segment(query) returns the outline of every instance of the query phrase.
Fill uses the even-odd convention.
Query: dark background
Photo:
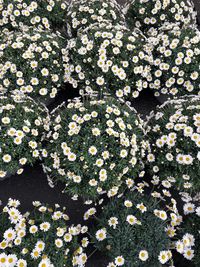
[[[49,187],[45,176],[39,163],[32,167],[27,167],[22,175],[18,176],[13,176],[10,178],[0,182],[0,199],[5,204],[9,197],[15,198],[21,201],[23,211],[31,209],[33,200],[39,200],[44,203],[48,203],[53,205],[56,203],[66,206],[72,223],[79,223],[82,216],[87,207],[83,205],[83,201],[73,201],[66,195],[62,194],[63,185],[59,184],[53,189]],[[138,99],[133,102],[133,106],[136,108],[143,118],[152,110],[159,104],[158,100],[154,97],[152,93],[146,90]],[[70,85],[66,85],[66,87],[58,96],[55,101],[50,107],[50,109],[53,108],[60,103],[69,98],[72,98],[78,94]],[[92,258],[89,261],[87,267],[107,267],[107,262],[104,257],[104,255],[98,254],[94,254]],[[176,267],[192,267],[191,263],[187,262],[183,262],[179,261],[176,265]],[[199,12],[198,15],[199,21],[200,23],[200,0],[193,0],[195,5],[196,10]],[[119,3],[124,3],[124,0],[118,0]]]

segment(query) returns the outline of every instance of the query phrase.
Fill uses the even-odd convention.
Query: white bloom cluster
[[[148,154],[147,159],[149,163],[149,167],[150,171],[153,175],[153,183],[157,185],[161,179],[163,187],[169,188],[175,184],[177,188],[184,191],[189,189],[199,193],[200,187],[200,183],[198,177],[200,173],[199,165],[200,159],[200,154],[199,150],[200,144],[200,97],[194,96],[190,96],[176,100],[167,101],[164,105],[159,108],[156,113],[152,115],[147,123],[148,136],[152,151]]]
[[[124,9],[125,13],[125,17],[128,24],[131,29],[138,27],[144,32],[149,35],[155,34],[158,28],[162,26],[166,22],[172,23],[176,23],[181,26],[186,25],[195,24],[197,15],[194,9],[194,3],[190,0],[186,1],[180,0],[131,0],[126,5]]]
[[[26,164],[32,164],[36,162],[41,156],[42,144],[42,137],[45,130],[48,130],[48,113],[45,107],[42,105],[33,101],[31,98],[18,96],[14,95],[10,95],[6,97],[1,96],[0,99],[0,179],[4,179],[7,175],[16,174],[14,173],[20,174],[22,173]]]
[[[157,97],[161,94],[166,94],[172,96],[183,96],[189,94],[200,94],[200,85],[199,87],[200,79],[199,71],[200,65],[200,31],[196,28],[190,28],[190,27],[182,29],[175,25],[171,25],[170,24],[163,26],[160,30],[160,32],[156,38],[149,38],[150,42],[154,44],[154,63],[152,69],[152,76],[153,80],[150,84],[150,88],[154,90]]]
[[[65,59],[69,62],[65,66],[65,80],[72,84],[74,88],[80,86],[84,90],[80,90],[90,94],[96,92],[101,95],[108,93],[127,100],[137,98],[142,90],[148,88],[148,82],[152,80],[150,72],[151,68],[149,63],[153,61],[151,52],[153,47],[148,43],[143,35],[139,32],[130,32],[126,27],[119,25],[114,26],[103,22],[102,24],[94,25],[89,28],[83,33],[75,39],[70,39],[68,42],[67,51],[69,56]]]
[[[37,201],[33,202],[34,210],[23,214],[20,210],[20,201],[10,198],[7,205],[0,210],[0,267],[84,267],[88,259],[85,250],[88,246],[91,238],[92,245],[110,257],[108,267],[174,266],[172,248],[189,260],[193,260],[196,266],[200,266],[200,149],[200,33],[196,24],[196,14],[191,0],[129,0],[123,12],[115,0],[72,0],[68,7],[67,0],[0,0],[0,180],[23,172],[26,165],[32,165],[38,160],[43,160],[43,169],[52,188],[57,181],[63,184],[63,193],[69,193],[73,200],[82,197],[90,208],[82,215],[85,221],[95,218],[95,227],[89,234],[87,226],[69,224],[66,208],[62,208],[57,204],[52,208]],[[150,115],[145,125],[136,111],[128,104],[149,88],[155,91],[155,96],[165,95],[180,97],[167,102]],[[36,100],[49,103],[63,86],[65,81],[78,89],[81,96],[60,105],[50,115],[45,106]],[[180,197],[184,203],[182,207],[184,218],[180,215],[176,198],[173,198],[173,189],[178,189]],[[144,177],[146,173],[150,175],[151,185]],[[63,37],[61,33],[66,26],[67,36]]]
[[[0,0],[0,26],[5,26],[10,29],[27,26],[32,26],[37,27],[41,29],[47,29],[61,27],[64,25],[67,6],[66,0],[44,0],[40,1],[28,0]]]
[[[0,256],[0,267],[26,267],[30,266],[47,267],[67,266],[84,267],[87,260],[87,256],[84,252],[84,248],[88,247],[88,241],[87,237],[82,238],[80,245],[77,238],[86,233],[88,229],[86,226],[76,225],[78,226],[71,225],[67,226],[68,216],[65,212],[65,208],[61,209],[57,203],[54,208],[43,205],[37,201],[33,202],[34,212],[23,215],[19,209],[20,202],[13,199],[9,199],[8,203],[0,214],[1,223],[0,246],[1,251]]]
[[[39,31],[31,28],[27,31],[23,32],[13,32],[5,34],[0,46],[0,92],[4,92],[18,90],[23,93],[45,100],[51,98],[55,98],[58,90],[61,86],[63,82],[64,70],[64,64],[63,60],[64,54],[64,49],[62,49],[64,40],[59,34],[55,34],[47,31]]]
[[[181,193],[182,197],[182,200],[186,203],[183,205],[183,209],[185,217],[183,223],[180,228],[177,237],[178,235],[178,240],[179,241],[175,242],[175,247],[178,253],[182,254],[186,259],[191,261],[193,262],[195,266],[199,266],[200,262],[200,227],[199,229],[200,221],[200,202],[199,193],[197,194],[193,197],[191,197],[189,193]]]
[[[96,23],[100,23],[105,20],[106,20],[110,21],[113,25],[119,23],[124,23],[124,18],[123,14],[120,10],[120,7],[118,3],[114,0],[72,0],[67,12],[67,26],[68,36],[71,37],[76,37],[78,33],[88,27],[92,24]]]
[[[96,101],[94,100],[83,103],[78,100],[70,101],[66,106],[65,103],[51,114],[52,122],[47,139],[48,144],[45,152],[44,165],[44,170],[52,181],[60,180],[66,183],[66,190],[71,194],[93,199],[106,192],[109,197],[116,195],[122,182],[128,182],[134,184],[134,180],[140,173],[143,167],[141,160],[143,155],[143,145],[142,141],[144,136],[142,126],[142,122],[138,116],[126,106],[113,99]]]
[[[178,252],[184,256],[187,260],[192,260],[194,257],[194,252],[193,248],[195,245],[195,239],[193,235],[187,233],[183,236],[182,240],[177,241],[176,244],[176,248],[177,252]]]
[[[111,200],[111,202],[104,206],[101,216],[96,215],[98,223],[97,229],[93,235],[95,246],[99,249],[104,251],[107,247],[107,254],[114,260],[109,263],[107,267],[128,266],[136,267],[145,266],[158,266],[159,263],[164,264],[169,263],[172,259],[172,253],[170,247],[172,243],[169,238],[167,229],[170,227],[176,231],[176,227],[180,224],[180,219],[178,213],[174,213],[174,211],[166,209],[161,210],[158,202],[150,198],[135,191],[132,191],[120,198]]]

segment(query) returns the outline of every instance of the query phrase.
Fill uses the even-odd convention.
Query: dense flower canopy
[[[59,180],[66,184],[66,191],[72,195],[76,195],[91,199],[98,198],[99,194],[106,193],[110,197],[117,194],[122,182],[133,185],[135,179],[143,169],[142,158],[142,152],[144,143],[143,139],[144,135],[141,121],[137,114],[128,107],[124,105],[123,106],[117,101],[109,98],[108,100],[90,101],[84,103],[79,101],[71,101],[67,104],[64,104],[53,112],[51,116],[52,121],[47,139],[46,157],[44,159],[44,169],[52,182]]]
[[[38,1],[30,0],[0,0],[0,27],[2,26],[6,27],[11,30],[14,29],[18,29],[19,27],[23,28],[25,26],[33,26],[42,29],[54,29],[58,28],[61,30],[64,25],[65,21],[66,12],[67,4],[66,0],[36,0]]]
[[[199,73],[200,65],[200,31],[196,28],[190,28],[190,27],[182,29],[175,25],[168,24],[164,26],[160,30],[160,32],[156,38],[150,38],[150,42],[155,45],[154,50],[154,67],[152,67],[152,75],[153,79],[151,84],[150,82],[150,88],[154,89],[156,97],[162,94],[170,95],[168,96],[172,97],[177,96],[182,96],[190,94],[200,94],[200,77]]]
[[[200,234],[199,230],[200,220],[200,195],[198,192],[193,198],[187,194],[183,194],[182,199],[183,199],[185,203],[183,207],[185,217],[183,223],[180,228],[178,234],[178,238],[180,238],[179,240],[175,242],[175,245],[177,252],[183,255],[185,259],[192,261],[196,267],[198,267],[200,263]]]
[[[200,144],[200,97],[190,96],[192,97],[187,97],[169,101],[159,108],[156,113],[152,115],[147,123],[148,138],[150,142],[152,149],[151,153],[149,153],[147,159],[149,163],[149,168],[150,172],[153,176],[153,183],[157,184],[160,180],[166,188],[170,188],[171,186],[175,185],[177,189],[184,191],[188,190],[190,191],[199,192],[200,188],[200,179],[199,181],[200,170],[199,166],[200,162],[200,154],[199,150]]]
[[[129,0],[125,8],[125,13],[126,21],[130,28],[133,29],[136,27],[140,28],[143,32],[149,35],[155,35],[159,27],[161,27],[165,23],[176,23],[181,26],[187,25],[196,24],[196,13],[194,10],[194,5],[192,0],[186,0],[188,1],[182,0]]]
[[[22,214],[19,207],[21,203],[17,200],[9,199],[8,204],[4,206],[0,216],[0,266],[15,267],[13,266],[22,267],[34,266],[43,267],[61,267],[65,266],[74,267],[84,267],[87,260],[87,256],[84,251],[88,244],[88,238],[83,236],[87,231],[87,227],[79,225],[69,225],[69,217],[66,213],[66,208],[62,208],[57,204],[52,208],[47,205],[43,205],[38,201],[33,201],[33,212]]]
[[[124,23],[124,17],[122,12],[121,12],[119,4],[114,0],[72,0],[70,5],[68,8],[67,17],[66,22],[67,20],[67,28],[68,36],[71,37],[77,37],[78,32],[82,31],[91,25],[95,23],[100,23],[105,20],[106,20],[110,21],[113,25],[119,23],[125,24]]]
[[[193,0],[127,0],[124,8],[120,3],[124,0],[0,0],[0,183],[0,192],[2,196],[0,203],[0,267],[88,267],[87,260],[95,253],[101,252],[103,257],[102,266],[97,260],[90,266],[119,267],[158,267],[165,266],[174,267],[179,256],[187,264],[190,259],[195,267],[200,267],[200,91],[200,32],[196,23],[197,18]],[[51,203],[56,196],[59,201],[68,203],[75,224],[71,223],[65,207],[55,204],[53,208],[38,201],[33,201],[33,207],[29,207],[28,199],[33,197],[32,190],[35,185],[35,194],[41,199],[48,198]],[[29,170],[37,163],[34,173],[39,177],[22,175],[21,182],[15,186],[16,175],[22,174],[25,169]],[[20,194],[25,203],[10,198],[5,206],[2,205],[7,194]],[[51,192],[46,189],[42,181],[41,166],[50,187],[58,186]],[[168,98],[169,100],[155,110],[156,102]],[[155,108],[144,121],[140,118],[151,109]],[[60,187],[62,194],[54,195]],[[90,228],[81,224],[85,220]]]
[[[81,91],[88,93],[97,92],[101,97],[105,94],[110,94],[122,99],[130,100],[139,96],[140,92],[148,87],[148,81],[151,81],[150,66],[150,62],[152,62],[152,46],[147,41],[145,37],[139,32],[130,32],[126,27],[119,25],[114,25],[103,23],[100,25],[94,25],[89,28],[76,39],[70,39],[67,46],[68,56],[68,64],[66,64],[66,81],[70,82],[75,88],[78,87],[82,89]]]
[[[64,69],[64,64],[63,60],[64,56],[64,39],[58,34],[52,33],[49,31],[39,31],[31,28],[23,32],[11,32],[4,35],[0,47],[0,91],[3,92],[17,90],[34,97],[39,98],[44,101],[54,98],[63,83]]]
[[[0,142],[0,179],[4,178],[8,175],[15,174],[15,173],[20,174],[23,172],[25,165],[31,165],[35,163],[41,156],[42,144],[42,138],[45,130],[48,130],[48,113],[45,107],[42,105],[33,101],[31,98],[17,95],[10,95],[6,96],[0,96]]]

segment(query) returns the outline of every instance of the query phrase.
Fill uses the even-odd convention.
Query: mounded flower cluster
[[[29,30],[22,32],[13,32],[5,35],[0,45],[0,91],[7,92],[7,91],[11,92],[14,90],[18,90],[21,92],[37,98],[40,98],[45,101],[55,97],[59,88],[63,85],[64,69],[64,64],[63,60],[64,56],[64,51],[63,47],[64,41],[62,37],[58,34],[45,31],[40,31],[29,28]]]
[[[60,267],[67,266],[84,267],[87,260],[87,256],[84,251],[88,244],[88,240],[87,237],[80,237],[87,232],[87,227],[79,225],[67,225],[69,218],[64,207],[62,210],[57,203],[54,208],[41,204],[38,200],[33,202],[34,212],[22,214],[19,208],[20,202],[17,200],[9,199],[8,204],[5,206],[0,214],[0,250],[0,267],[25,267],[29,266],[48,267]]]
[[[130,0],[126,5],[124,10],[125,14],[126,21],[130,28],[133,29],[136,27],[140,28],[144,33],[151,35],[156,33],[158,28],[162,26],[166,22],[179,24],[180,26],[193,24],[196,23],[196,13],[194,10],[194,3],[190,0],[186,1],[180,0]]]
[[[189,260],[193,261],[196,267],[200,266],[200,232],[199,228],[200,222],[200,196],[198,193],[193,199],[189,196],[184,196],[185,203],[184,208],[185,219],[184,220],[182,226],[180,229],[179,237],[181,234],[181,239],[176,242],[176,250],[181,254],[188,260]]]
[[[150,61],[152,61],[152,47],[141,33],[131,32],[124,26],[118,24],[114,26],[108,23],[103,23],[100,25],[93,25],[75,39],[70,39],[68,42],[67,49],[69,57],[65,60],[69,62],[65,66],[66,81],[72,84],[74,88],[79,86],[83,89],[82,91],[91,94],[92,92],[96,92],[101,96],[108,93],[117,97],[129,100],[138,97],[140,92],[148,87],[148,82],[151,81],[150,66]]]
[[[190,27],[181,29],[176,25],[164,25],[160,32],[156,38],[150,38],[150,40],[154,45],[154,63],[152,69],[152,83],[150,83],[150,87],[155,91],[155,95],[158,96],[161,94],[166,94],[172,97],[177,96],[182,96],[190,94],[200,94],[200,77],[199,73],[200,63],[200,31],[196,28],[190,28]]]
[[[151,147],[152,152],[148,154],[147,159],[150,172],[153,176],[152,182],[155,184],[161,182],[164,187],[169,188],[174,185],[175,185],[177,189],[185,191],[187,190],[196,192],[200,192],[200,183],[199,179],[200,171],[199,167],[200,161],[200,154],[199,150],[200,144],[200,97],[194,96],[182,98],[181,99],[168,101],[158,109],[156,113],[152,115],[147,123],[147,134]]]
[[[10,29],[15,29],[19,27],[29,26],[33,26],[42,29],[48,29],[52,28],[53,29],[59,27],[60,29],[64,25],[66,13],[67,5],[66,0],[41,0],[37,1],[29,0],[0,0],[0,27],[4,26]]]
[[[180,224],[180,219],[178,214],[172,211],[161,208],[161,207],[156,200],[135,191],[132,191],[122,197],[112,199],[103,209],[102,213],[97,218],[97,229],[93,235],[93,241],[96,247],[110,257],[112,261],[106,267],[110,267],[124,266],[129,267],[157,267],[162,264],[173,263],[171,248],[171,241],[167,233],[169,228],[174,227]]]
[[[87,101],[84,103],[77,99],[66,104],[64,103],[51,114],[51,121],[50,130],[47,136],[47,144],[44,161],[44,170],[47,174],[51,183],[59,180],[66,183],[66,191],[72,195],[76,195],[89,199],[95,199],[105,192],[109,198],[117,194],[122,183],[126,183],[131,187],[134,183],[134,179],[143,174],[143,165],[141,161],[143,156],[143,148],[146,144],[143,140],[144,135],[142,126],[142,122],[136,113],[125,105],[123,106],[117,101],[113,99]]]
[[[106,20],[110,21],[113,25],[119,23],[124,23],[124,18],[123,14],[120,10],[120,7],[118,3],[114,0],[72,0],[70,6],[68,7],[67,18],[67,26],[68,36],[71,37],[77,37],[78,31],[82,31],[88,27],[92,24],[96,23],[100,23],[105,20]]]
[[[200,263],[200,167],[200,80],[199,76],[200,64],[200,33],[196,26],[196,14],[191,0],[130,0],[125,9],[125,15],[115,0],[72,0],[67,9],[67,0],[0,0],[0,180],[17,173],[22,174],[25,165],[32,165],[39,159],[43,159],[43,168],[48,178],[49,185],[53,187],[56,182],[62,182],[65,188],[62,193],[68,193],[75,201],[79,196],[86,200],[85,204],[94,205],[85,212],[83,219],[88,220],[92,217],[96,218],[95,229],[88,232],[88,227],[79,225],[71,225],[65,208],[61,209],[58,203],[52,208],[37,201],[33,202],[34,211],[23,214],[19,208],[20,204],[18,200],[9,199],[7,205],[0,210],[0,267],[84,267],[88,259],[85,250],[88,246],[90,236],[95,247],[111,259],[106,267],[158,267],[162,265],[174,267],[172,250],[175,250],[199,267]],[[125,101],[131,101],[139,96],[141,91],[148,88],[153,89],[156,95],[185,96],[184,98],[168,101],[149,117],[145,127],[137,112]],[[59,106],[49,114],[45,106],[29,97],[48,102],[55,97],[65,82],[69,82],[74,88],[78,88],[81,96]],[[179,196],[183,201],[184,222],[178,211],[177,201],[173,196],[171,187],[179,190]],[[68,40],[55,30],[61,31],[66,26]],[[144,176],[146,169],[150,175],[151,185]],[[101,214],[96,212],[102,207]],[[146,160],[147,170],[144,164]]]
[[[6,96],[0,96],[0,120],[1,124],[0,129],[0,180],[8,176],[16,173],[20,174],[24,171],[24,166],[27,164],[33,165],[41,156],[42,144],[41,142],[44,131],[48,129],[48,113],[45,107],[42,105],[33,101],[31,98],[18,95],[10,95]]]

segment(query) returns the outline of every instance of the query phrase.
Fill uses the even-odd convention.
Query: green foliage
[[[113,199],[104,207],[102,212],[97,219],[97,227],[92,239],[96,247],[110,257],[112,262],[109,266],[139,267],[148,266],[152,266],[156,267],[161,265],[158,258],[161,252],[162,252],[167,254],[165,263],[171,258],[170,245],[170,240],[166,232],[168,221],[166,213],[160,209],[158,202],[154,199],[135,192],[130,192],[122,197]],[[119,265],[119,257],[124,258],[124,264]],[[163,213],[165,217],[162,221],[160,215]],[[134,219],[132,221],[130,216]],[[143,252],[146,254],[139,254]],[[103,236],[101,234],[103,230]]]

